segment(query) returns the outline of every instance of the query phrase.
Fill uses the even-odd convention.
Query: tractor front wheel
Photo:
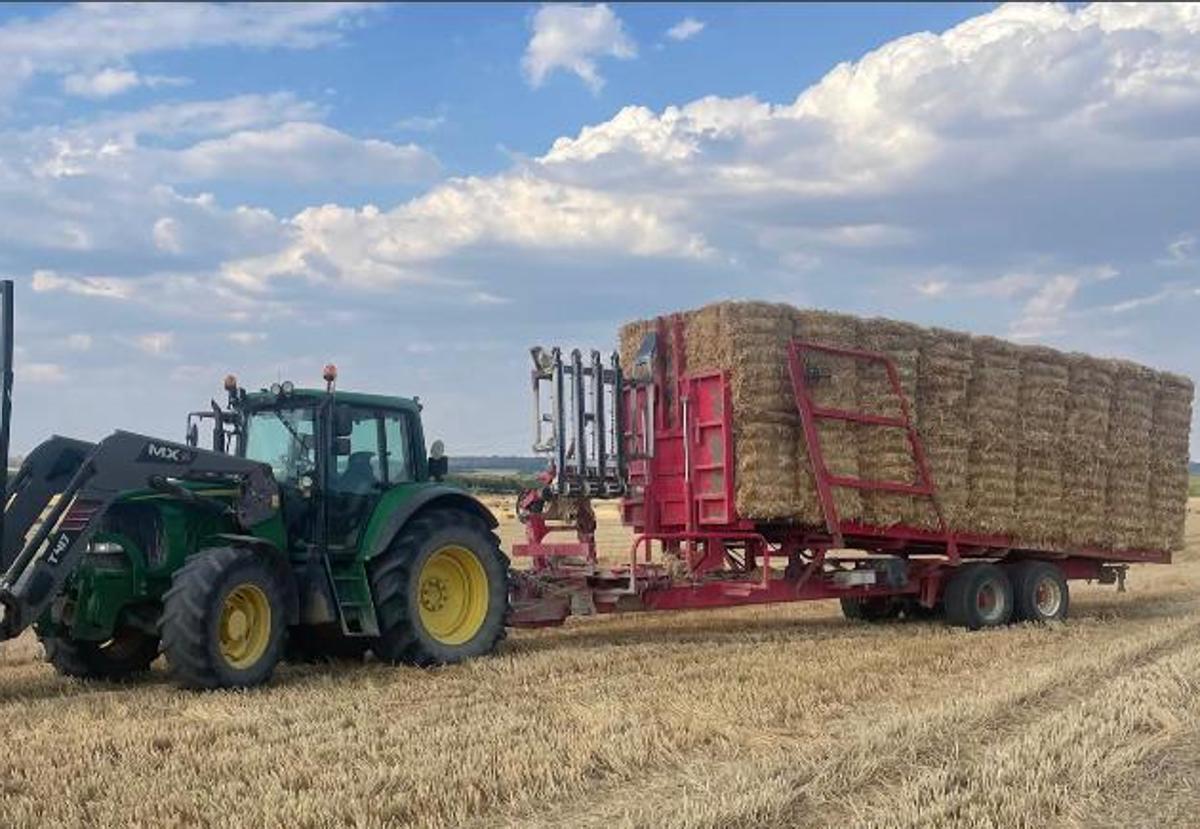
[[[387,551],[372,562],[370,577],[381,633],[371,646],[377,657],[385,661],[423,665],[454,663],[491,652],[505,635],[505,620],[508,610],[508,560],[499,547],[498,539],[477,516],[458,511],[440,510],[418,516],[405,525]]]
[[[157,637],[132,627],[124,627],[116,630],[110,639],[104,642],[79,640],[55,636],[42,639],[47,661],[62,675],[79,678],[121,681],[149,670],[159,651],[159,641]]]
[[[283,650],[286,615],[283,584],[269,563],[250,549],[216,548],[197,552],[174,574],[172,586],[165,595],[161,628],[163,647],[172,675],[182,686],[194,688],[245,687],[261,684],[270,678]]]

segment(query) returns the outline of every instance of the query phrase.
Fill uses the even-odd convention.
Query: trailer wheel
[[[947,623],[953,625],[965,627],[971,630],[1006,625],[1013,617],[1013,586],[1005,570],[997,565],[986,563],[974,563],[960,566],[945,588],[945,607]]]
[[[1048,562],[1031,560],[1017,563],[1010,570],[1014,596],[1014,617],[1020,621],[1044,622],[1066,619],[1069,608],[1069,590],[1067,582],[1060,568]]]
[[[845,618],[851,620],[859,620],[874,623],[898,619],[903,609],[902,602],[890,597],[875,597],[871,598],[849,597],[842,597],[840,601],[842,611]]]
[[[385,552],[370,563],[370,578],[381,634],[370,646],[377,657],[385,661],[421,665],[447,664],[490,653],[504,637],[509,604],[508,559],[500,549],[498,539],[477,516],[454,510],[436,510],[409,520]]]
[[[164,651],[173,676],[184,688],[250,687],[268,681],[281,656],[286,625],[284,589],[275,570],[254,551],[237,548],[214,548],[194,553],[174,575],[172,586],[165,594],[161,630]]]
[[[113,637],[104,642],[77,640],[64,637],[47,637],[42,640],[47,660],[59,674],[70,677],[119,681],[127,679],[137,674],[149,671],[151,663],[157,658],[159,650],[159,638],[132,627],[124,627],[114,631]]]

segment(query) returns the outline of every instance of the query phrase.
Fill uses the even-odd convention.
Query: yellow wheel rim
[[[251,667],[261,658],[267,649],[271,635],[272,619],[270,603],[264,591],[254,584],[244,583],[231,590],[224,600],[218,630],[220,653],[229,665],[239,670]]]
[[[488,580],[483,565],[475,553],[461,546],[449,545],[436,551],[425,561],[418,578],[418,603],[420,622],[430,636],[445,645],[459,645],[470,641],[483,625],[489,607]]]

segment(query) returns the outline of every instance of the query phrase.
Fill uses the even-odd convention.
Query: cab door
[[[414,480],[411,416],[407,412],[339,404],[334,407],[333,445],[326,483],[326,524],[327,546],[331,553],[356,551],[364,529],[383,493],[393,486]]]

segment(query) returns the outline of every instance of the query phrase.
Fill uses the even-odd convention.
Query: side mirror
[[[335,456],[342,457],[351,455],[351,442],[349,437],[340,436],[335,438],[334,451]]]
[[[339,406],[334,409],[335,432],[336,438],[347,437],[353,432],[353,418],[350,408],[346,406]]]
[[[430,477],[436,481],[440,481],[448,474],[448,458],[445,454],[444,443],[440,440],[435,440],[430,447],[428,462],[428,472]]]

